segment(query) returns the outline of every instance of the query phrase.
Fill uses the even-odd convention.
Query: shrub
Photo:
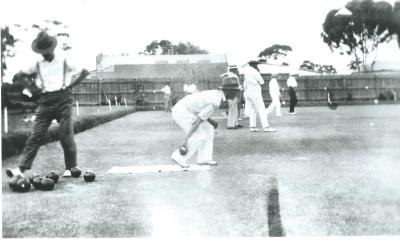
[[[114,120],[136,111],[136,108],[126,108],[128,109],[119,110],[111,112],[99,114],[92,114],[85,116],[79,117],[74,123],[74,133],[78,133],[97,126],[104,123]],[[17,154],[21,153],[25,145],[26,141],[30,135],[31,131],[24,130],[20,131],[17,130],[9,133],[2,136],[2,158],[4,159]],[[44,144],[58,140],[58,126],[51,126],[46,134],[43,142]]]

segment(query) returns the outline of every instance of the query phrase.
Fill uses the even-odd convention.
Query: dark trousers
[[[77,165],[77,152],[74,137],[72,115],[73,98],[70,90],[59,91],[40,94],[42,96],[38,99],[39,107],[33,129],[31,134],[27,141],[19,162],[20,167],[27,169],[31,168],[33,161],[37,154],[40,146],[44,144],[45,136],[50,125],[53,119],[56,119],[59,124],[58,132],[61,145],[64,151],[64,156],[66,169],[69,169]]]
[[[294,112],[294,109],[296,105],[298,102],[298,100],[296,96],[296,93],[293,87],[289,87],[290,104],[290,107],[289,112]]]

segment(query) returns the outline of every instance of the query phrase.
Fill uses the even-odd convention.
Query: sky
[[[60,21],[67,26],[67,31],[70,35],[71,55],[81,65],[91,70],[95,69],[96,55],[100,53],[111,55],[123,53],[136,54],[144,49],[151,41],[166,39],[175,44],[188,41],[214,54],[226,54],[229,65],[241,65],[254,58],[264,49],[274,44],[282,44],[291,46],[293,50],[283,61],[287,62],[293,67],[298,67],[305,59],[323,65],[333,65],[341,73],[349,73],[347,65],[350,61],[349,56],[341,56],[338,51],[332,53],[321,37],[322,25],[328,12],[333,9],[338,9],[344,6],[348,0],[220,0],[146,0],[140,1],[114,0],[0,0],[2,11],[0,18],[1,26],[19,24],[30,27],[33,23],[42,23],[47,19]],[[18,67],[32,59],[33,54],[29,47],[34,36],[25,36],[21,39],[27,39],[17,45],[15,58],[10,61],[10,70]],[[378,55],[378,60],[397,60],[400,53],[396,40],[381,46]],[[396,0],[386,0],[393,5]]]

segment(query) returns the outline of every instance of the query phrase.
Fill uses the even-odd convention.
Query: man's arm
[[[84,69],[83,69],[77,79],[71,82],[71,84],[67,87],[72,87],[79,84],[82,80],[83,80],[90,74],[88,70]]]
[[[184,144],[185,144],[186,146],[187,142],[192,135],[197,129],[199,126],[203,121],[200,117],[196,117],[196,119],[192,125],[191,129],[189,131],[188,135],[186,136]]]

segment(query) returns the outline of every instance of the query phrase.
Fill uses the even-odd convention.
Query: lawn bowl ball
[[[32,183],[32,184],[36,190],[37,189],[40,190],[42,185],[42,181],[46,178],[44,177],[37,177],[39,178],[35,178]]]
[[[16,188],[15,186],[16,191],[21,192],[28,192],[30,189],[31,185],[28,179],[22,178],[24,179],[19,179],[16,184]]]
[[[50,172],[47,176],[46,174],[46,178],[52,179],[54,182],[55,183],[57,183],[59,179],[59,175],[55,172],[51,171],[53,172]]]
[[[12,191],[16,191],[17,183],[20,178],[21,180],[21,177],[15,176],[9,181],[9,186]]]
[[[95,179],[95,173],[91,172],[85,172],[83,176],[85,182],[93,182]]]
[[[33,184],[33,181],[37,178],[42,177],[40,175],[36,174],[32,175],[29,179],[31,184]]]
[[[79,178],[81,174],[81,170],[79,168],[75,167],[74,166],[71,170],[71,173],[72,177],[77,178]]]
[[[181,147],[180,145],[179,152],[181,155],[186,155],[188,151],[188,150],[187,146],[183,145]]]
[[[53,190],[55,185],[54,181],[52,179],[48,178],[44,178],[41,182],[41,190],[48,191]]]

